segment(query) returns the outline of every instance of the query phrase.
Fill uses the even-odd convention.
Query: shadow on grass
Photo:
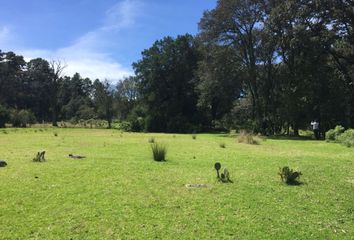
[[[299,186],[304,185],[304,183],[300,181],[294,181],[290,182],[285,182],[286,185],[291,186]]]

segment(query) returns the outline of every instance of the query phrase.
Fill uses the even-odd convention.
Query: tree
[[[125,120],[128,116],[129,114],[135,106],[138,100],[138,96],[137,81],[136,77],[131,76],[131,77],[124,78],[124,79],[117,84],[114,98],[115,106],[116,109],[120,119]]]
[[[134,69],[137,77],[139,93],[147,109],[146,124],[146,131],[184,132],[193,131],[201,121],[197,106],[197,95],[194,90],[196,83],[195,72],[199,58],[196,42],[191,35],[183,35],[176,38],[167,37],[154,43],[152,47],[143,51],[141,60],[133,64]]]
[[[49,88],[49,93],[51,97],[50,100],[50,107],[52,115],[52,125],[54,126],[58,126],[57,124],[57,120],[59,108],[58,103],[58,95],[60,84],[63,78],[62,77],[63,71],[66,67],[66,66],[62,61],[58,60],[53,60],[50,62],[51,72],[51,76]]]
[[[104,82],[100,82],[97,78],[97,80],[95,80],[93,85],[94,93],[94,105],[95,103],[96,110],[100,117],[108,121],[108,128],[111,128],[111,125],[114,114],[113,107],[113,97],[114,95],[113,88],[110,83],[106,80]]]
[[[199,24],[201,39],[207,43],[228,47],[233,51],[238,61],[236,61],[234,67],[238,68],[239,63],[244,70],[244,78],[247,88],[247,92],[251,95],[253,110],[253,117],[259,127],[262,116],[259,93],[258,88],[257,57],[256,53],[260,43],[260,32],[264,25],[265,13],[264,7],[267,3],[267,1],[252,0],[219,0],[215,9],[205,12]]]

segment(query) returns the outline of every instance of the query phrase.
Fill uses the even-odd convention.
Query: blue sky
[[[187,33],[194,34],[198,33],[198,24],[204,10],[215,8],[216,0],[10,0],[0,0],[1,13],[0,18],[0,50],[5,51],[13,51],[24,56],[26,60],[33,58],[40,57],[50,60],[61,60],[66,62],[67,66],[65,74],[70,75],[78,71],[83,77],[106,79],[116,81],[125,76],[133,74],[131,63],[138,60],[142,51],[151,46],[153,42],[166,36],[174,36]]]

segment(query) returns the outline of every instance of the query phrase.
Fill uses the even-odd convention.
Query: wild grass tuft
[[[223,143],[221,143],[218,145],[222,148],[226,148],[226,144],[222,142]]]
[[[166,159],[167,149],[165,145],[157,143],[153,143],[151,146],[152,151],[153,155],[153,159],[156,161],[165,161]]]
[[[196,140],[197,136],[196,134],[193,134],[192,137],[193,140]]]
[[[155,143],[155,139],[156,138],[152,137],[148,139],[148,142],[151,143]]]
[[[241,131],[238,137],[238,142],[240,143],[244,143],[248,144],[257,145],[259,144],[259,140],[252,134],[245,131]]]

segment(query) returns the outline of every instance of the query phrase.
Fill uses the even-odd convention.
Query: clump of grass
[[[299,179],[302,174],[300,171],[295,171],[287,166],[284,167],[279,169],[279,173],[278,173],[280,176],[282,181],[289,185],[296,185],[300,184]]]
[[[151,143],[155,143],[155,139],[156,138],[152,137],[148,139],[148,142]]]
[[[193,134],[192,137],[193,140],[196,140],[197,136],[196,134]]]
[[[5,130],[2,130],[3,135],[4,134],[8,134],[9,133]]]
[[[241,131],[238,137],[238,142],[240,143],[244,143],[248,144],[257,145],[259,144],[259,142],[254,135],[245,131]]]
[[[58,134],[59,133],[55,132],[53,133],[56,138],[58,135]]]
[[[222,148],[226,148],[226,144],[222,142],[223,143],[221,143],[218,145]]]
[[[153,143],[151,146],[152,151],[153,155],[153,159],[156,161],[165,161],[166,159],[167,149],[165,145],[156,143]]]

